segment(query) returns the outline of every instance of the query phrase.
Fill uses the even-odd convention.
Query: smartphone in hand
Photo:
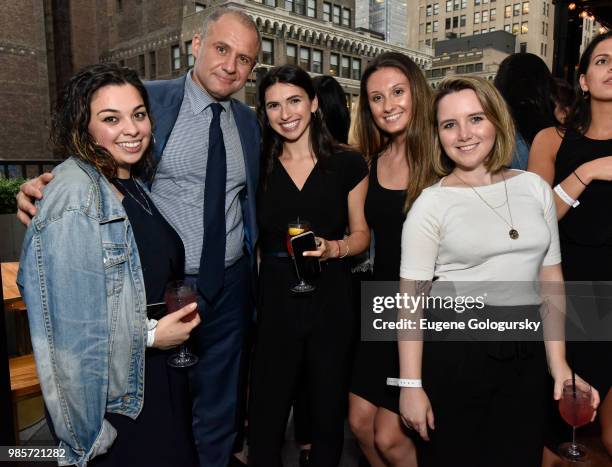
[[[319,259],[315,257],[302,256],[304,252],[317,250],[315,235],[311,230],[293,237],[290,240],[291,242],[295,260],[296,268],[300,277],[307,281],[316,278],[320,274],[321,270]]]

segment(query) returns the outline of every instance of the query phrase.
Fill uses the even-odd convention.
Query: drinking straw
[[[575,372],[572,368],[572,383],[573,397],[575,400],[577,396],[576,389],[576,385]]]

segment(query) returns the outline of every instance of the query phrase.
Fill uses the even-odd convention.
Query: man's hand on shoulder
[[[53,179],[53,173],[47,172],[33,179],[29,180],[21,185],[20,190],[16,197],[18,210],[17,215],[18,220],[27,226],[30,222],[32,217],[36,214],[37,210],[34,204],[35,200],[42,199],[44,187]]]

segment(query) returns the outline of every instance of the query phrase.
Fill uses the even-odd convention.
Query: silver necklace
[[[149,203],[147,198],[138,184],[135,180],[131,177],[137,190],[141,196],[146,206],[142,203],[140,201],[123,183],[118,177],[116,181],[124,188],[128,195],[142,207],[145,212],[152,216],[153,215],[152,210]]]
[[[505,176],[504,176],[503,172],[501,173],[504,184],[506,203],[510,219],[510,223],[499,213],[496,210],[496,209],[487,202],[474,187],[465,181],[455,173],[452,174],[457,178],[464,184],[471,188],[474,192],[487,207],[493,211],[498,217],[504,221],[504,222],[510,229],[508,233],[510,238],[513,240],[519,239],[519,232],[514,228],[513,224],[513,220],[510,208],[507,188]]]

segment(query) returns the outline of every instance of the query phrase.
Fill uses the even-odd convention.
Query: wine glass
[[[165,290],[165,300],[167,309],[167,313],[175,312],[189,304],[197,301],[197,290],[195,284],[188,284],[181,280],[168,283]],[[186,344],[181,344],[178,353],[171,355],[168,359],[168,365],[175,368],[182,368],[194,366],[198,361],[198,357],[189,351]],[[182,322],[188,322],[195,318],[198,312],[197,307],[194,311],[181,319]]]
[[[298,219],[288,223],[286,242],[288,253],[292,257],[299,283],[289,289],[295,293],[306,293],[314,291],[315,287],[312,285],[307,283],[300,274],[292,247],[291,238],[311,230],[310,225],[308,221]]]
[[[590,385],[583,381],[569,379],[563,382],[563,391],[562,396],[559,402],[559,410],[562,417],[573,429],[572,442],[564,443],[558,447],[560,456],[567,460],[574,461],[579,461],[585,459],[587,455],[587,450],[585,446],[577,443],[575,435],[576,429],[589,423],[593,415],[594,410],[591,404],[592,393]]]

